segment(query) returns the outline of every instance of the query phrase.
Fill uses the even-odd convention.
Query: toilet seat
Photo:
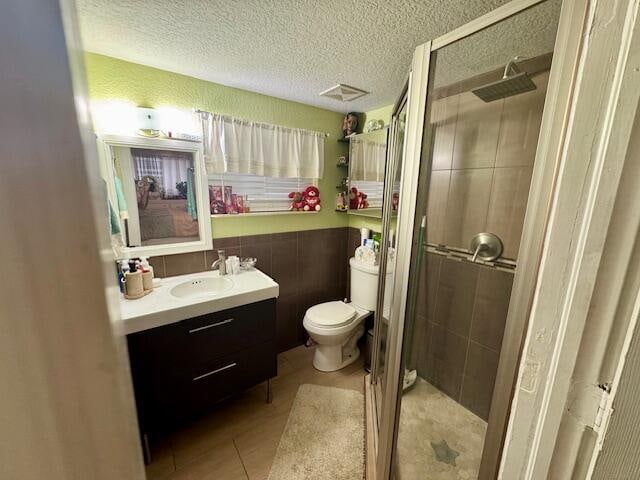
[[[328,329],[341,327],[351,322],[356,315],[357,312],[355,308],[341,301],[332,301],[319,304],[312,307],[307,310],[306,315],[309,321],[313,324],[319,327]]]

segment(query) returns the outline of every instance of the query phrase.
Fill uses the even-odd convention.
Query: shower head
[[[520,57],[515,57],[505,67],[503,78],[499,80],[474,89],[471,92],[487,103],[515,95],[534,90],[537,88],[526,72],[520,72],[516,63]]]

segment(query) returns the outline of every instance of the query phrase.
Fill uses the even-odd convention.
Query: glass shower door
[[[401,183],[393,283],[384,356],[378,359],[384,382],[377,473],[380,478],[417,479],[493,478],[490,465],[483,471],[482,464],[487,448],[500,451],[500,439],[493,436],[491,445],[484,445],[488,424],[519,245],[535,159],[561,4],[561,0],[549,0],[533,4],[506,7],[480,21],[417,48],[414,55],[407,115],[407,132]]]
[[[393,286],[395,271],[395,241],[397,234],[397,214],[400,201],[399,193],[405,134],[407,100],[406,85],[400,99],[395,106],[392,116],[385,175],[385,187],[383,205],[383,216],[382,241],[380,257],[380,270],[378,290],[378,304],[376,312],[376,322],[375,343],[372,374],[373,380],[373,392],[377,418],[381,417],[386,375],[386,356],[391,304],[391,294]]]

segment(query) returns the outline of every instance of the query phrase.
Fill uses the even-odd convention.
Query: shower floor
[[[402,398],[397,449],[398,463],[397,479],[402,480],[440,480],[477,479],[486,429],[486,422],[441,392],[425,380],[418,378],[413,388],[405,393]]]

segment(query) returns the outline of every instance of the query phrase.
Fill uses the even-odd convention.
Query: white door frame
[[[124,336],[115,337],[111,322],[117,309],[117,289],[105,218],[106,196],[98,174],[97,151],[88,112],[81,50],[75,18],[75,7],[70,0],[52,1],[25,0],[5,4],[0,19],[0,43],[11,47],[0,49],[0,77],[2,104],[0,111],[0,253],[3,285],[0,289],[0,377],[2,384],[0,398],[0,469],[2,478],[27,480],[116,479],[136,480],[145,478]]]
[[[556,442],[600,264],[632,128],[640,97],[640,78],[638,0],[607,2],[593,0],[589,2],[589,8],[581,40],[581,52],[576,84],[573,91],[559,172],[539,272],[539,277],[531,312],[500,470],[500,478],[536,479],[547,478],[554,449],[564,447]]]

